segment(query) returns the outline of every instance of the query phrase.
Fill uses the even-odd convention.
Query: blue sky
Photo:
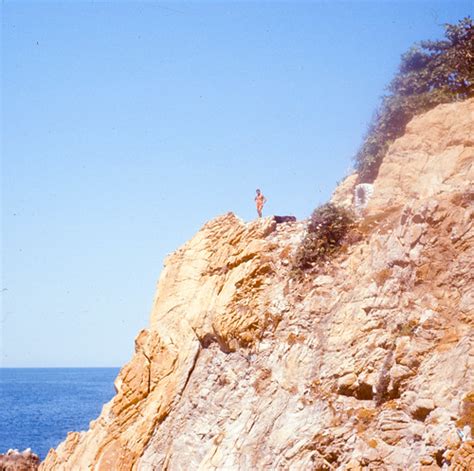
[[[337,182],[346,175],[377,103],[398,65],[400,55],[415,41],[442,37],[444,22],[454,22],[471,13],[470,2],[446,1],[431,2],[190,2],[2,2],[2,270],[1,365],[6,366],[120,366],[130,358],[136,333],[147,325],[154,292],[164,256],[189,239],[207,220],[231,210],[247,221],[256,216],[253,200],[255,188],[260,187],[268,199],[265,214],[293,214],[302,219],[329,197]]]

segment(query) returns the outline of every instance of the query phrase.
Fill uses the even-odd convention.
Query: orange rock
[[[471,134],[474,100],[440,106],[410,122],[405,135],[392,144],[380,170],[360,230],[361,236],[330,262],[295,279],[290,263],[305,232],[305,222],[276,225],[271,217],[246,223],[230,213],[210,221],[187,243],[167,258],[156,292],[149,327],[137,336],[134,355],[115,381],[117,393],[88,431],[71,435],[41,463],[41,470],[122,470],[293,469],[406,469],[435,466],[443,450],[453,451],[457,424],[468,425],[469,411],[463,402],[474,384],[474,353],[473,336],[474,210],[469,196],[472,191],[474,154]],[[455,470],[472,465],[472,442],[466,442],[449,457]],[[337,190],[334,197],[349,204],[354,177]]]

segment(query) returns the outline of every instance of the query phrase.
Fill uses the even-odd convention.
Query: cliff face
[[[291,278],[291,259],[305,231],[305,222],[276,225],[270,217],[246,224],[231,213],[207,223],[196,236],[166,260],[154,301],[149,328],[138,334],[135,355],[116,380],[117,394],[87,432],[73,433],[41,464],[41,469],[155,470],[344,469],[436,469],[445,462],[458,470],[474,467],[469,425],[474,427],[474,371],[473,318],[474,306],[473,265],[474,100],[441,106],[411,121],[406,134],[391,146],[360,222],[361,239],[323,267],[299,280]],[[335,198],[350,205],[355,181],[352,177],[339,188]]]

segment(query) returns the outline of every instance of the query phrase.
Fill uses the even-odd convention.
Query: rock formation
[[[474,100],[440,106],[412,120],[405,135],[391,145],[358,226],[358,238],[335,258],[300,277],[292,275],[292,258],[305,232],[305,221],[276,224],[272,217],[246,223],[230,213],[207,223],[192,239],[167,259],[157,287],[149,327],[137,336],[135,354],[116,379],[117,394],[86,432],[73,433],[41,463],[41,470],[262,470],[403,469],[426,470],[449,466],[456,470],[472,469],[474,443],[470,434],[474,423],[474,283],[474,219]],[[339,188],[334,200],[350,204],[357,179],[352,176]]]
[[[29,448],[20,453],[18,450],[9,449],[6,454],[0,454],[0,471],[37,471],[40,461],[39,457],[35,454]]]

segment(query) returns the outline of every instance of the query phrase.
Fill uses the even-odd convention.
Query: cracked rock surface
[[[192,239],[167,259],[154,300],[149,328],[138,334],[135,354],[116,379],[117,393],[87,432],[73,433],[41,463],[42,470],[311,470],[473,469],[471,428],[474,424],[474,256],[473,127],[474,100],[439,107],[411,121],[406,134],[391,146],[374,185],[373,195],[359,223],[360,240],[346,247],[335,259],[298,278],[291,272],[292,258],[306,230],[305,222],[276,224],[271,217],[246,224],[230,212],[206,224]],[[355,178],[339,187],[337,199],[349,202]]]

